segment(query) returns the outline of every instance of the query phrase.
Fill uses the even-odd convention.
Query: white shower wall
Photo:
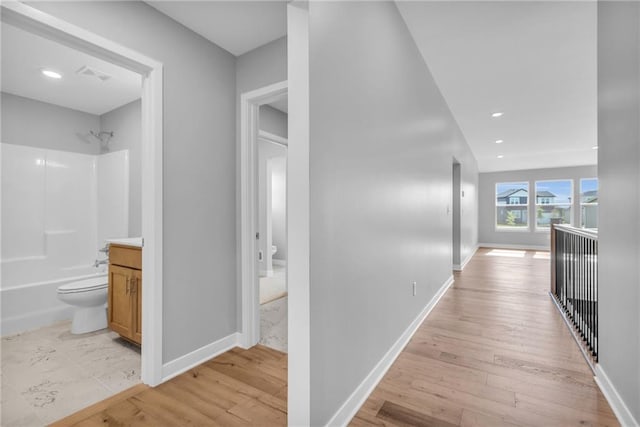
[[[58,285],[98,272],[93,266],[95,259],[101,256],[97,251],[106,237],[128,237],[128,198],[129,186],[127,150],[97,156],[1,143],[0,148],[1,170],[1,249],[2,335],[41,326],[69,315],[66,306],[57,300],[55,291]]]

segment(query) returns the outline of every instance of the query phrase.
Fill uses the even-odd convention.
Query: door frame
[[[18,2],[3,2],[1,6],[1,21],[26,31],[67,46],[140,74],[142,78],[141,108],[142,112],[142,168],[142,231],[143,241],[142,262],[145,282],[153,285],[143,287],[143,315],[142,319],[143,339],[141,350],[141,379],[143,383],[154,386],[162,382],[162,324],[163,267],[162,263],[163,185],[163,64],[126,47],[32,7]]]
[[[240,105],[241,114],[240,125],[241,129],[240,152],[240,272],[242,315],[242,327],[240,337],[240,345],[244,348],[250,348],[258,343],[260,336],[259,295],[259,283],[257,257],[258,248],[256,235],[258,231],[258,156],[257,147],[259,136],[259,107],[284,97],[288,92],[288,81],[283,81],[241,94]]]
[[[453,158],[452,167],[452,269],[455,271],[462,271],[462,249],[461,244],[462,224],[461,220],[462,214],[462,165],[457,159]]]

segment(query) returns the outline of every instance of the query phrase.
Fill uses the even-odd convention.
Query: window
[[[528,194],[529,186],[528,182],[514,182],[510,183],[496,183],[496,228],[499,230],[528,230],[528,202],[529,198]]]
[[[551,224],[571,224],[571,215],[573,188],[573,184],[572,180],[556,180],[552,181],[536,181],[535,185],[536,203],[536,229],[548,229]]]
[[[584,228],[597,229],[598,194],[598,178],[590,178],[588,179],[581,179],[580,184],[580,217],[581,227]]]

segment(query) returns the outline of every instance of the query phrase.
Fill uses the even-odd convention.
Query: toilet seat
[[[103,289],[107,288],[108,284],[107,276],[102,276],[94,278],[86,279],[69,283],[58,287],[57,292],[61,294],[78,293],[91,291]]]

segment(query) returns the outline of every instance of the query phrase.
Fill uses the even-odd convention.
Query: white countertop
[[[113,243],[113,244],[117,244],[129,246],[142,248],[143,244],[142,239],[142,237],[134,237],[132,238],[124,238],[106,239],[106,242],[110,244]]]

